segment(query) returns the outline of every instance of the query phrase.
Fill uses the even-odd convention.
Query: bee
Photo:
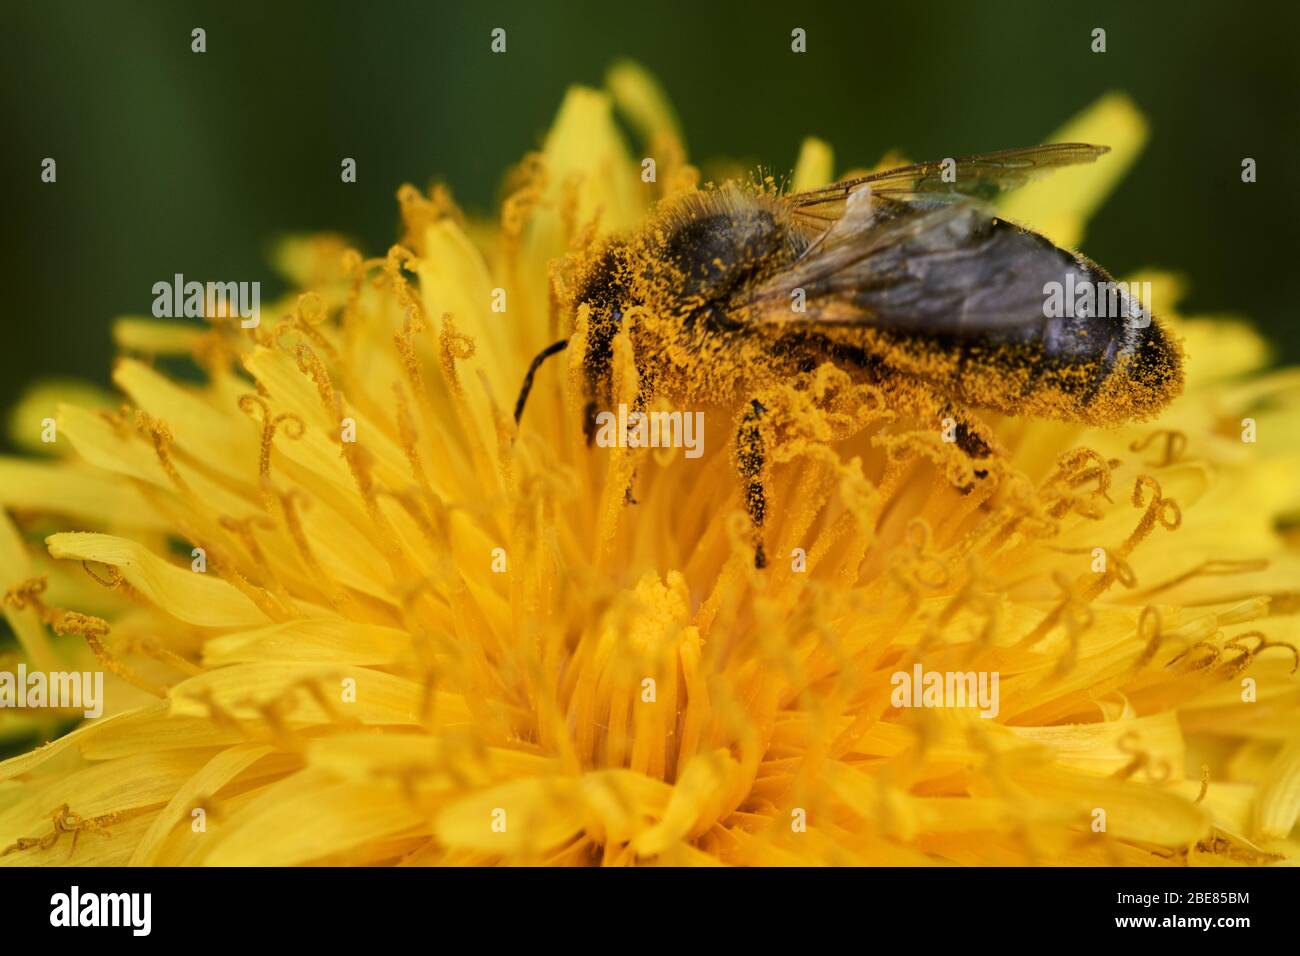
[[[951,422],[954,443],[976,463],[1000,452],[994,434],[977,417],[978,410],[1104,425],[1150,418],[1182,390],[1180,347],[1128,289],[1097,264],[995,214],[991,200],[1051,170],[1095,161],[1109,148],[1065,142],[906,166],[788,195],[730,184],[665,200],[640,232],[606,240],[583,256],[568,303],[581,319],[588,444],[599,402],[609,400],[614,340],[625,327],[634,347],[643,407],[653,396],[728,402],[736,409],[735,460],[754,537],[756,566],[762,567],[768,457],[762,390],[831,363],[860,381],[876,385],[892,404],[925,420]],[[514,413],[519,422],[536,373],[545,360],[569,347],[565,338],[545,348],[528,368]],[[1097,289],[1079,308],[1049,308],[1051,289]]]

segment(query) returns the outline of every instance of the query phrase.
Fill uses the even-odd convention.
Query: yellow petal
[[[679,143],[685,142],[676,115],[667,96],[656,79],[640,65],[630,60],[623,60],[614,64],[607,73],[605,85],[611,94],[619,111],[625,115],[644,143],[652,144],[663,137],[670,137]]]
[[[1135,753],[1140,750],[1151,760],[1161,762],[1181,774],[1184,763],[1185,748],[1177,717],[1173,710],[1148,716],[1100,723],[1041,727],[1008,727],[1016,737],[1049,747],[1054,752],[1058,764],[1102,775],[1111,775],[1132,761]]]
[[[45,628],[36,609],[30,606],[20,610],[5,602],[0,607],[6,620],[35,669],[47,671],[59,670],[59,660],[51,645]],[[5,512],[0,509],[0,589],[6,590],[32,578],[32,564],[22,537]]]
[[[156,862],[154,858],[159,847],[172,830],[183,821],[188,825],[193,818],[192,813],[202,799],[209,798],[259,759],[272,752],[273,748],[264,745],[242,744],[221,752],[215,756],[183,785],[168,804],[153,820],[148,830],[136,846],[130,861],[131,865],[149,865]]]
[[[168,701],[158,701],[134,711],[115,716],[111,732],[87,733],[76,742],[84,758],[93,761],[109,760],[148,752],[227,747],[243,740],[244,736],[236,727],[218,725],[207,718],[177,716],[170,713]],[[77,734],[102,727],[107,720],[93,722],[78,730]]]
[[[116,567],[130,584],[161,609],[186,623],[214,627],[250,626],[269,623],[264,613],[251,601],[230,584],[212,575],[196,572],[167,563],[133,541],[104,534],[78,533],[59,533],[46,538],[51,555],[59,559],[98,562]]]
[[[698,831],[701,823],[715,819],[721,802],[725,797],[728,784],[737,764],[725,751],[718,750],[710,754],[697,755],[688,762],[675,786],[662,821],[633,840],[633,847],[640,856],[654,856],[665,851],[672,845]]]
[[[814,189],[833,182],[833,151],[830,145],[824,141],[813,137],[806,137],[803,142],[794,170],[790,189],[795,192]]]
[[[277,662],[260,662],[219,668],[185,680],[170,690],[173,716],[211,716],[211,701],[235,718],[267,726],[268,714],[261,707],[274,706],[276,718],[287,725],[327,723],[350,720],[367,725],[418,725],[425,700],[425,688],[417,682],[369,668],[338,665]],[[459,694],[439,693],[434,695],[431,710],[438,720],[448,723],[468,723],[470,714]],[[344,681],[355,682],[355,700],[344,700],[344,692],[354,689]]]
[[[199,391],[180,386],[148,366],[133,360],[121,360],[114,371],[114,381],[142,409],[167,423],[177,447],[188,452],[231,479],[247,481],[253,464],[258,460],[258,427],[238,410],[220,411],[213,407]]]
[[[117,715],[86,723],[56,740],[41,745],[26,753],[18,755],[0,763],[0,781],[6,781],[35,770],[48,761],[70,750],[83,746],[91,739],[102,732],[114,722],[120,723],[126,719],[127,715]]]
[[[201,847],[197,859],[188,860],[214,866],[298,865],[401,833],[415,830],[423,824],[420,815],[404,801],[393,801],[391,791],[381,786],[331,781],[327,776],[305,771],[267,787],[227,824],[210,825],[207,844]]]
[[[253,661],[312,662],[326,664],[390,664],[411,651],[411,639],[406,631],[339,619],[313,619],[287,622],[253,630],[232,632],[207,641],[203,649],[204,663],[212,667]]]
[[[121,317],[113,323],[113,339],[116,346],[127,353],[155,356],[191,356],[207,330],[204,326],[170,320],[158,320],[135,317]]]
[[[1189,392],[1217,381],[1231,379],[1266,365],[1271,358],[1272,348],[1259,332],[1246,322],[1221,319],[1191,319],[1171,323],[1172,330],[1182,337],[1187,360],[1187,387]],[[1160,299],[1153,289],[1153,297],[1158,303]]]
[[[1275,759],[1261,787],[1255,814],[1255,833],[1263,840],[1286,837],[1294,827],[1300,814],[1300,740],[1295,740],[1285,746]]]
[[[103,840],[111,840],[128,854],[141,834],[138,829],[131,838],[120,828],[128,820],[137,818],[139,812],[165,804],[174,794],[211,756],[209,751],[187,750],[144,754],[93,765],[66,775],[50,778],[32,786],[28,797],[0,813],[0,848],[8,846],[20,838],[42,837],[54,830],[52,814],[63,804],[84,819],[113,815],[120,818],[104,820],[104,827],[111,835],[88,833],[80,835],[78,853],[83,841],[90,847]],[[23,865],[77,862],[79,857],[71,856],[69,833],[47,850],[19,851],[0,858],[0,865]]]
[[[106,409],[116,407],[112,397],[96,386],[76,380],[60,380],[41,383],[29,388],[11,410],[8,420],[10,438],[16,446],[30,452],[45,454],[61,454],[69,449],[59,428],[53,430],[54,441],[48,443],[44,439],[49,430],[50,422],[57,419],[60,404],[68,403],[91,409]]]
[[[72,464],[43,462],[14,458],[0,458],[0,507],[27,511],[51,513],[89,522],[106,522],[152,530],[165,530],[168,526],[138,488],[105,474]]]
[[[439,842],[449,847],[477,850],[497,854],[539,854],[563,844],[583,830],[584,818],[581,801],[574,799],[578,787],[576,781],[566,778],[515,780],[482,790],[453,802],[438,813],[434,832]]]

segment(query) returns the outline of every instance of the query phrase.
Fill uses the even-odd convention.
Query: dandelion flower
[[[368,259],[332,237],[293,238],[276,259],[296,289],[255,329],[216,315],[202,325],[125,318],[116,325],[118,400],[51,387],[31,394],[14,420],[27,440],[47,417],[58,431],[53,456],[0,459],[0,580],[13,664],[108,673],[106,713],[0,764],[0,862],[8,865],[517,864],[1266,864],[1296,859],[1300,769],[1296,516],[1300,375],[1263,371],[1267,349],[1245,324],[1168,316],[1179,290],[1172,277],[1148,276],[1187,358],[1186,391],[1156,421],[1108,430],[1012,417],[992,422],[1006,455],[968,489],[951,479],[961,464],[929,424],[858,400],[847,376],[829,367],[782,387],[787,426],[771,472],[767,568],[756,570],[727,441],[710,441],[699,461],[648,450],[586,447],[575,355],[540,370],[522,428],[509,413],[530,358],[555,338],[582,332],[564,301],[563,264],[700,182],[663,94],[637,67],[619,66],[604,89],[571,89],[543,146],[510,175],[498,222],[465,218],[444,189],[399,191],[403,236],[385,255]],[[1056,136],[1111,145],[1109,159],[1029,186],[1001,210],[1068,246],[1144,141],[1144,122],[1122,97],[1106,97]],[[914,670],[1000,674],[999,709],[896,707],[891,676]],[[66,713],[0,711],[0,739],[55,735]],[[808,188],[831,178],[830,147],[810,140],[791,181]],[[658,166],[652,183],[613,120],[618,111]],[[200,385],[171,378],[162,369],[190,359],[204,371]],[[634,388],[635,367],[620,344],[614,387]],[[729,410],[706,409],[709,435],[729,435]]]

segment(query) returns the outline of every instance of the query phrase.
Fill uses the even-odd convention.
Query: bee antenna
[[[517,425],[520,421],[527,399],[532,388],[535,375],[546,359],[565,350],[569,343],[567,339],[562,339],[546,347],[533,358],[524,378],[514,411],[514,418]]]

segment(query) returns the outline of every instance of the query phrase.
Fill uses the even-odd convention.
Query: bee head
[[[732,298],[752,283],[777,270],[788,258],[790,238],[772,201],[734,186],[713,190],[704,190],[686,194],[660,211],[652,228],[645,235],[644,274],[659,311],[678,318],[687,326],[701,325],[716,331],[738,327],[729,315]]]

